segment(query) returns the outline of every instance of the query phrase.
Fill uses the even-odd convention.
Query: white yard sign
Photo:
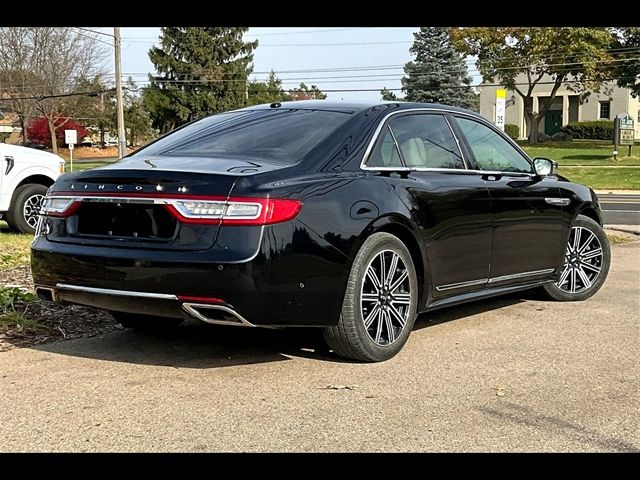
[[[505,120],[506,96],[506,90],[502,89],[498,89],[496,92],[496,97],[495,120],[495,124],[500,130],[504,131]]]
[[[65,142],[68,146],[70,153],[70,171],[73,171],[73,153],[74,145],[77,144],[77,130],[73,129],[65,129]]]
[[[69,145],[71,149],[72,147],[73,149],[72,145],[78,144],[77,139],[77,130],[71,129],[66,129],[65,132],[65,143]]]

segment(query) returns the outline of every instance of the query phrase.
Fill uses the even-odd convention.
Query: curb
[[[636,236],[640,236],[640,232],[631,228],[627,228],[618,226],[610,226],[604,225],[604,229],[613,231],[617,231],[632,234]]]

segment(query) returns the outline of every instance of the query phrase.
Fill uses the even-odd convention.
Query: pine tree
[[[466,108],[473,108],[476,104],[474,97],[478,96],[469,87],[471,82],[464,59],[464,56],[455,49],[452,43],[448,27],[421,27],[419,32],[414,33],[414,42],[409,51],[415,55],[415,60],[406,63],[404,69],[406,76],[402,78],[403,89],[406,93],[405,100],[409,101],[441,103]]]
[[[282,82],[272,69],[265,83],[257,80],[251,81],[248,85],[248,98],[247,103],[250,105],[287,101],[291,100],[291,96],[283,90]]]
[[[399,99],[395,94],[393,91],[389,90],[385,87],[383,87],[383,88],[380,92],[382,101],[398,101]]]
[[[244,27],[162,27],[160,47],[152,47],[149,52],[149,56],[158,74],[150,77],[150,85],[144,91],[144,104],[150,113],[154,128],[158,128],[162,132],[166,132],[184,123],[210,114],[242,107],[246,105],[246,99],[248,76],[252,70],[253,50],[257,47],[258,41],[246,42],[241,38],[248,28]]]

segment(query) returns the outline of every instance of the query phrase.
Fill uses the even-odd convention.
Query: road
[[[0,451],[542,451],[640,451],[640,299],[637,279],[640,275],[640,242],[613,247],[612,269],[607,283],[597,295],[583,303],[550,303],[528,293],[458,307],[421,317],[404,350],[395,359],[379,364],[360,364],[343,361],[322,350],[313,332],[294,329],[279,331],[186,324],[170,335],[156,336],[125,330],[98,337],[66,341],[30,349],[16,349],[0,354]]]
[[[611,194],[599,193],[598,195],[603,213],[605,225],[640,225],[640,194]]]

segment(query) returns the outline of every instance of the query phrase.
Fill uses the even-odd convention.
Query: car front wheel
[[[397,354],[405,344],[412,329],[417,313],[418,285],[417,276],[411,256],[405,245],[396,237],[388,233],[381,232],[372,235],[364,242],[355,259],[349,277],[340,318],[337,325],[325,328],[324,335],[326,342],[335,353],[347,358],[368,362],[375,362],[387,360]]]
[[[47,191],[47,187],[40,184],[27,184],[16,189],[13,203],[7,213],[7,220],[10,226],[22,233],[34,234],[36,228],[42,203]]]
[[[565,252],[565,259],[559,279],[556,283],[551,283],[544,285],[544,289],[551,298],[561,301],[580,301],[591,297],[601,288],[608,274],[611,257],[609,242],[603,229],[597,222],[583,215],[579,215],[572,226]]]

